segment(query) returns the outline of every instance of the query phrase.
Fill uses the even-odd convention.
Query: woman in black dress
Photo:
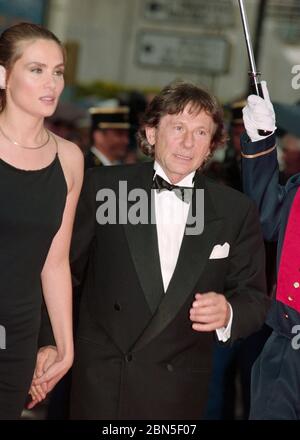
[[[42,386],[33,387],[31,393],[44,396],[67,371],[73,360],[71,281],[69,263],[69,248],[75,210],[82,182],[83,168],[82,154],[77,146],[49,132],[44,126],[44,118],[53,114],[64,85],[64,52],[60,41],[49,30],[33,24],[22,23],[6,29],[0,36],[0,248],[0,325],[2,330],[0,348],[0,419],[16,419],[20,417],[33,376],[37,355],[37,342],[39,330],[42,294],[48,310],[58,352],[56,360],[46,372],[48,381]]]

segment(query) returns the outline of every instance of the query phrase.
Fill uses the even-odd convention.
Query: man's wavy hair
[[[223,117],[223,112],[222,108],[215,97],[206,91],[191,83],[180,81],[175,81],[163,88],[159,94],[155,96],[148,106],[141,120],[141,124],[137,134],[137,140],[142,152],[148,156],[154,157],[155,150],[155,146],[148,143],[145,131],[145,127],[158,127],[162,117],[168,114],[179,114],[183,112],[187,105],[190,105],[190,113],[198,113],[203,110],[212,117],[215,124],[215,131],[212,138],[209,156],[205,162],[210,158],[217,147],[224,145],[227,138],[224,126]]]

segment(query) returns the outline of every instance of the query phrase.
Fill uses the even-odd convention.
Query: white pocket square
[[[209,258],[210,259],[220,259],[228,257],[229,253],[230,247],[229,243],[225,242],[223,245],[219,245],[219,244],[214,246]]]

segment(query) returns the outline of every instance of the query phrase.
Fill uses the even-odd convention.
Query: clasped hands
[[[45,399],[47,394],[53,389],[56,384],[67,372],[71,366],[73,361],[73,356],[60,357],[56,346],[44,346],[38,352],[36,365],[33,378],[29,392],[32,398],[31,402],[28,405],[28,409],[32,409],[35,405]],[[204,294],[197,293],[190,309],[190,319],[192,322],[192,327],[195,331],[202,332],[209,332],[227,326],[230,319],[230,307],[224,295],[213,292],[207,292]]]
[[[59,354],[57,347],[49,345],[41,348],[38,352],[35,370],[29,393],[32,399],[26,408],[31,409],[38,403],[45,399],[47,394],[51,391],[58,382],[67,372],[71,368],[73,361],[73,353],[63,356]]]

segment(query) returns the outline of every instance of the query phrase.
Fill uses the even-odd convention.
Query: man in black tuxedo
[[[222,343],[246,336],[259,329],[264,320],[267,306],[264,271],[264,249],[256,209],[253,202],[238,192],[205,178],[199,170],[217,146],[224,141],[222,112],[215,99],[205,91],[191,84],[179,82],[167,86],[151,101],[138,136],[141,147],[154,157],[155,161],[131,166],[101,167],[87,172],[75,223],[71,257],[74,285],[83,284],[83,290],[75,354],[71,403],[71,418],[76,419],[167,419],[171,420],[200,419],[206,403],[211,366],[213,341],[215,337]]]

